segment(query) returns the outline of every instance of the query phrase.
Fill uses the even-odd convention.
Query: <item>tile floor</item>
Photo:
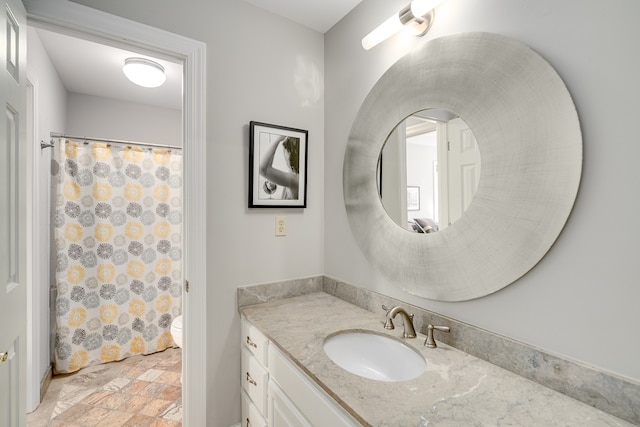
[[[182,366],[181,349],[171,348],[151,355],[130,357],[122,361],[89,367],[72,374],[54,376],[42,401],[37,410],[27,416],[27,427],[107,427],[134,426],[169,427],[182,426],[182,389],[180,379]]]

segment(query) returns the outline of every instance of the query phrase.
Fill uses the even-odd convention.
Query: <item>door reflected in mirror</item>
[[[378,182],[378,191],[385,210],[396,223],[409,231],[421,233],[432,233],[444,229],[459,219],[470,204],[477,189],[481,171],[480,151],[474,135],[463,119],[448,111],[439,109],[430,109],[417,112],[408,117],[390,133],[379,157],[377,174]]]

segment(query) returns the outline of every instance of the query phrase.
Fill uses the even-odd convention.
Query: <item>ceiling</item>
[[[181,109],[182,101],[182,65],[145,55],[41,29],[35,29],[65,88],[69,92],[96,96],[174,109]],[[140,57],[151,59],[164,67],[167,78],[166,83],[157,88],[145,88],[135,85],[127,79],[122,71],[125,59],[130,57]]]
[[[57,72],[67,92],[103,97],[173,109],[181,109],[182,101],[182,64],[170,62],[165,59],[128,51],[117,47],[109,46],[38,28],[35,29]],[[291,20],[321,33],[325,33],[351,10],[363,0],[244,0],[258,7]],[[121,71],[125,59],[133,56],[151,59],[164,66],[168,81],[160,87],[151,89],[139,87],[129,81]]]
[[[245,0],[245,1],[258,7],[289,19],[324,34],[326,32],[356,6],[363,0]]]

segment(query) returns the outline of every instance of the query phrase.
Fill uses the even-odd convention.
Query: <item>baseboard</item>
[[[47,371],[42,379],[40,383],[40,401],[42,402],[50,384],[52,379],[52,367],[50,364]]]

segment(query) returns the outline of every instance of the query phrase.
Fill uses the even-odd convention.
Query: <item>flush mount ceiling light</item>
[[[134,83],[140,86],[150,88],[161,86],[166,81],[166,77],[164,73],[164,67],[153,61],[143,58],[127,58],[123,67],[123,71],[127,78]]]
[[[423,36],[430,28],[434,18],[434,9],[445,0],[414,0],[384,22],[362,39],[362,45],[365,50],[368,50],[405,28],[411,34],[417,36]]]

